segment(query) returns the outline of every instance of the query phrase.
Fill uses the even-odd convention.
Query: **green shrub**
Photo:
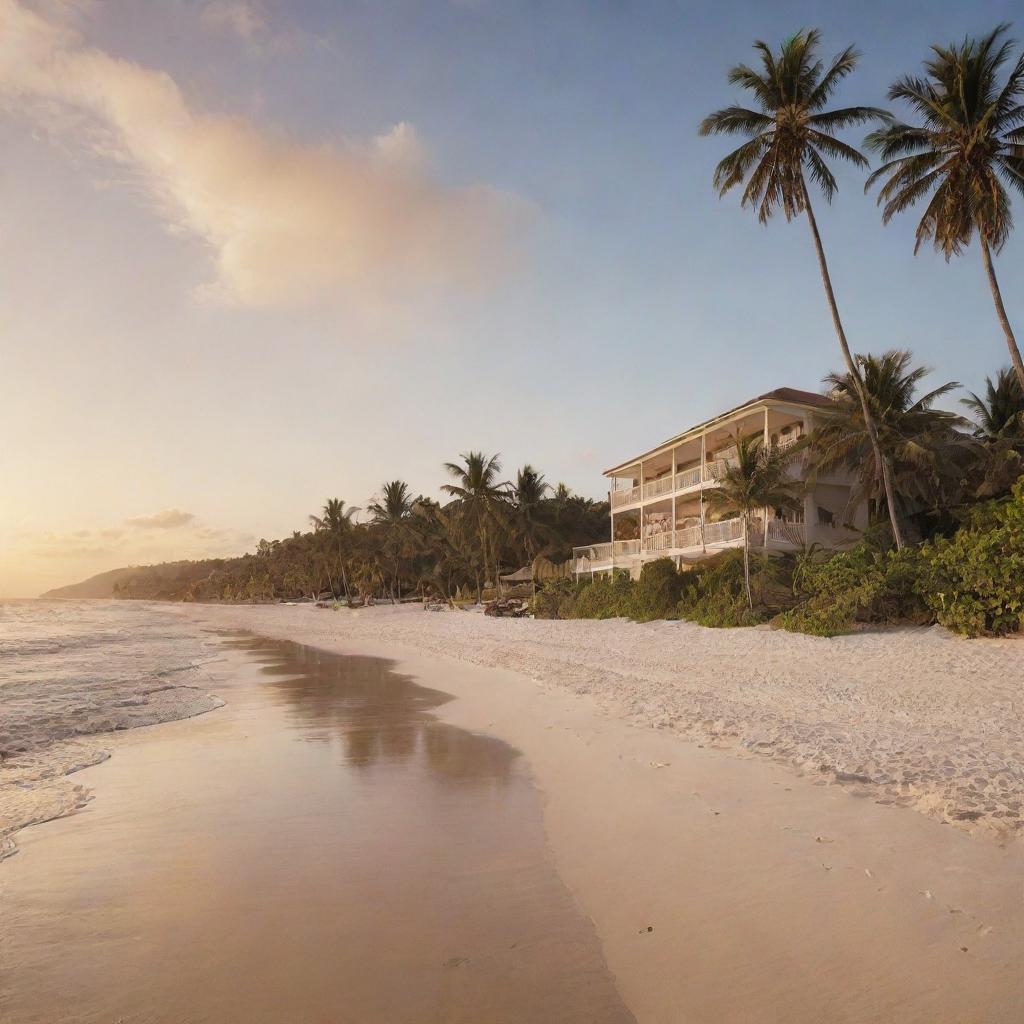
[[[940,623],[957,632],[970,636],[1002,634],[1024,630],[1024,481],[1023,477],[1014,487],[1009,498],[988,502],[972,510],[964,526],[951,537],[928,542],[921,550],[922,567],[916,582],[916,591]]]
[[[549,579],[537,590],[532,603],[532,609],[535,617],[547,619],[562,619],[573,618],[576,599],[580,586],[569,578]]]
[[[661,558],[644,564],[641,570],[639,580],[632,589],[628,612],[631,618],[641,622],[677,617],[677,606],[681,595],[683,584],[682,577],[671,558]]]
[[[742,551],[731,551],[695,566],[684,575],[681,599],[676,607],[678,616],[708,627],[730,627],[755,625],[767,620],[771,615],[760,602],[753,610],[748,605],[744,583]],[[751,565],[752,592],[761,593],[769,581],[774,584],[778,567],[769,563],[775,560],[757,559]]]
[[[906,620],[920,621],[928,616],[914,586],[921,569],[921,553],[915,548],[885,551],[865,541],[847,550],[836,554],[824,562],[804,564],[798,583],[798,594],[804,599],[797,606],[780,614],[775,621],[783,629],[823,636],[832,636],[849,631],[856,621],[887,622]]]
[[[599,576],[581,586],[576,598],[574,612],[574,618],[603,619],[617,617],[628,617],[631,612],[633,591],[635,586],[628,573],[615,570],[611,576]]]

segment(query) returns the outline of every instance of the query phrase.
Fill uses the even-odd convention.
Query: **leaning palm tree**
[[[838,187],[825,158],[842,159],[864,169],[868,163],[862,154],[833,134],[843,128],[884,119],[889,115],[880,109],[864,106],[824,109],[837,87],[855,68],[860,55],[851,45],[834,58],[826,69],[817,54],[820,31],[801,31],[784,42],[776,55],[764,41],[755,43],[764,70],[757,71],[742,63],[729,71],[729,82],[751,92],[759,110],[733,105],[712,113],[700,124],[701,135],[742,135],[748,140],[718,163],[713,181],[721,196],[743,184],[742,205],[755,208],[763,224],[780,208],[788,221],[803,213],[807,217],[833,322],[848,374],[855,383],[859,377],[841,320],[807,184],[807,177],[829,203]],[[892,491],[891,474],[878,443],[874,422],[862,387],[858,387],[878,475],[887,493]],[[903,541],[895,518],[891,526],[898,546]]]
[[[323,534],[334,549],[338,560],[346,601],[350,600],[350,595],[345,564],[345,553],[346,541],[351,531],[353,517],[360,510],[356,507],[346,507],[344,500],[336,498],[331,498],[326,501],[320,516],[311,515],[309,519],[316,533]],[[329,575],[329,579],[333,592],[335,586]]]
[[[456,482],[442,486],[441,490],[452,498],[460,523],[467,534],[474,536],[479,545],[479,564],[482,572],[477,579],[478,600],[481,592],[481,577],[486,577],[489,566],[493,567],[496,585],[499,567],[498,562],[496,529],[504,520],[504,513],[508,498],[508,484],[499,480],[501,466],[500,455],[488,456],[478,450],[461,454],[462,463],[445,463],[445,468]]]
[[[755,512],[770,508],[798,508],[802,500],[800,482],[790,474],[789,469],[796,453],[796,446],[777,448],[765,446],[763,437],[759,435],[744,437],[737,431],[734,437],[736,455],[718,481],[718,486],[706,492],[705,499],[710,508],[738,513],[742,523],[744,582],[749,607],[753,608],[749,564],[750,522]]]
[[[1005,308],[991,257],[1003,249],[1012,227],[1009,188],[1024,194],[1024,54],[1020,55],[1002,85],[999,80],[1001,68],[1012,58],[1013,42],[1003,38],[1009,26],[1001,25],[983,39],[965,39],[961,45],[932,46],[932,57],[923,64],[927,77],[903,76],[889,90],[890,99],[904,101],[922,122],[919,126],[893,121],[866,136],[866,146],[879,153],[885,163],[868,177],[867,188],[881,178],[887,179],[878,196],[885,223],[926,196],[932,195],[917,228],[915,254],[927,239],[948,259],[963,252],[977,232],[990,290],[1018,381],[1024,388],[1024,364]]]
[[[416,528],[412,518],[414,501],[407,483],[398,479],[383,484],[381,500],[370,503],[367,509],[371,516],[371,522],[382,529],[386,546],[391,557],[393,573],[392,595],[401,601],[401,559],[414,546],[416,539]]]
[[[820,422],[810,437],[810,470],[812,479],[839,469],[849,472],[856,482],[851,493],[850,509],[867,502],[870,522],[898,519],[923,511],[936,512],[959,502],[963,483],[976,453],[976,446],[962,430],[968,423],[957,414],[934,408],[935,402],[961,385],[951,381],[918,396],[918,388],[931,368],[913,365],[912,352],[892,349],[879,355],[857,355],[859,377],[866,392],[886,461],[892,468],[893,496],[879,488],[856,383],[848,373],[831,373],[824,379],[833,407],[820,413]]]

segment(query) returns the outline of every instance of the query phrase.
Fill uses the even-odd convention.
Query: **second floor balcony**
[[[616,509],[646,501],[683,493],[688,493],[703,486],[714,486],[728,468],[736,463],[735,458],[719,458],[704,464],[703,471],[700,465],[679,470],[674,475],[670,473],[651,481],[628,488],[616,489],[610,492],[611,508]]]

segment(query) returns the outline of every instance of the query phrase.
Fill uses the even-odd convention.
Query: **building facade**
[[[668,556],[681,564],[694,562],[743,543],[743,525],[740,517],[714,514],[708,506],[707,493],[718,486],[718,480],[735,460],[735,436],[759,435],[772,447],[788,447],[808,435],[815,425],[815,414],[831,404],[827,398],[810,392],[781,387],[693,427],[650,450],[605,471],[610,482],[611,534],[608,542],[575,548],[573,566],[577,576],[626,569],[636,575],[645,561]],[[849,522],[852,481],[846,474],[820,475],[805,491],[801,508],[794,510],[766,509],[753,517],[748,528],[751,548],[791,552],[814,542],[826,547],[842,546],[854,540],[864,514]],[[794,478],[806,479],[805,458],[797,456],[790,467]]]

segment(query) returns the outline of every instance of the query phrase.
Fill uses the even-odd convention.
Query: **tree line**
[[[260,540],[255,552],[232,559],[215,559],[142,567],[115,586],[116,597],[203,601],[265,601],[328,597],[353,603],[371,597],[397,600],[414,595],[480,599],[486,589],[495,587],[498,577],[542,557],[563,564],[574,547],[608,539],[609,505],[573,493],[563,482],[553,487],[531,464],[522,466],[511,481],[502,479],[501,457],[472,450],[444,466],[449,481],[442,485],[443,503],[413,492],[404,480],[385,481],[379,496],[366,507],[363,522],[356,518],[362,510],[330,497],[319,512],[309,517],[309,529],[280,540]]]

